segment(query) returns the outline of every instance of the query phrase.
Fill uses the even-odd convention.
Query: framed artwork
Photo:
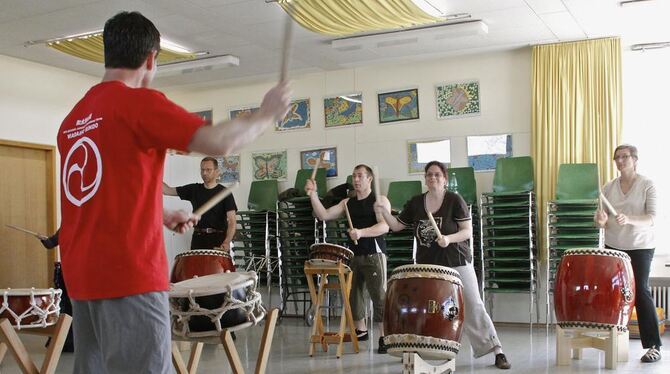
[[[285,180],[287,177],[287,150],[282,151],[252,153],[253,180],[263,180],[270,179]]]
[[[512,136],[509,134],[504,134],[500,135],[472,136],[467,136],[467,143],[468,165],[476,171],[486,171],[495,170],[497,158],[512,157]]]
[[[336,128],[359,124],[363,124],[362,111],[362,96],[361,92],[356,94],[343,95],[326,98],[324,100],[325,126],[327,128]]]
[[[240,181],[240,155],[232,155],[228,156],[217,157],[218,165],[220,174],[218,182],[224,184],[232,184]]]
[[[480,115],[480,93],[478,81],[469,81],[462,83],[453,83],[436,86],[436,93],[437,119],[448,119],[469,116]]]
[[[310,99],[300,99],[292,102],[288,112],[284,119],[278,122],[275,127],[275,131],[282,131],[302,129],[306,129],[311,127],[310,104]]]
[[[210,125],[210,127],[213,123],[213,111],[212,109],[202,110],[204,111],[191,112],[191,113],[196,115],[201,118],[205,121],[205,125]],[[188,155],[191,153],[187,152],[173,149],[169,149],[165,152],[170,155]]]
[[[259,107],[247,107],[249,108],[245,108],[235,109],[230,111],[230,120],[234,119],[238,117],[242,117],[247,116],[259,110],[261,108]]]
[[[337,166],[337,151],[335,147],[331,148],[327,148],[303,151],[300,152],[301,166],[302,169],[313,169],[322,152],[324,152],[324,156],[320,167],[326,168],[326,177],[335,177],[338,175]]]
[[[446,168],[450,166],[450,139],[441,139],[437,140],[413,140],[407,142],[408,166],[408,174],[423,174],[425,165],[429,162],[435,160],[439,161],[445,164]]]
[[[382,93],[378,94],[379,123],[381,124],[385,123],[419,119],[418,89],[410,89],[406,90]]]

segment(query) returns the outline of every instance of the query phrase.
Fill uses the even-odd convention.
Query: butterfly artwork
[[[410,89],[408,90],[398,91],[378,94],[379,118],[379,122],[382,123],[419,119],[418,96],[418,89]]]
[[[362,94],[352,94],[350,95],[343,95],[324,99],[325,128],[342,127],[363,123],[362,116]]]
[[[253,174],[253,180],[267,180],[269,179],[282,180],[287,178],[287,151],[282,151],[278,152],[272,152],[254,153],[252,154]]]
[[[275,127],[275,131],[282,131],[311,128],[310,103],[309,99],[294,100],[290,106],[287,114],[284,119],[278,122]]]
[[[320,163],[320,168],[326,168],[326,177],[335,177],[338,175],[337,168],[337,151],[335,147],[331,148],[328,148],[304,151],[301,151],[300,155],[301,159],[301,169],[314,169],[321,154],[324,153],[324,156]]]
[[[261,109],[258,107],[251,107],[247,108],[244,108],[232,110],[230,112],[230,119],[241,118],[248,116],[256,112]]]
[[[232,184],[240,181],[240,155],[232,155],[228,156],[217,157],[217,162],[218,160],[220,174],[219,179],[217,182],[225,184]]]
[[[470,81],[462,83],[454,83],[436,86],[436,93],[437,115],[437,119],[448,119],[468,116],[479,115],[481,110],[480,106],[479,85],[479,81]]]

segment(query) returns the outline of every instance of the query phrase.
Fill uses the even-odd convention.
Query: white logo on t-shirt
[[[63,184],[64,191],[67,198],[73,205],[80,206],[94,196],[100,185],[102,174],[102,160],[97,146],[89,137],[82,137],[74,143],[67,154],[62,172]],[[95,166],[95,178],[90,184],[84,185],[84,174],[87,169],[91,173]],[[70,161],[75,152],[84,152],[83,157],[83,164],[80,164],[75,161]],[[71,176],[76,173],[80,174],[80,182],[79,186],[72,186],[69,181]],[[76,195],[82,198],[74,197]]]

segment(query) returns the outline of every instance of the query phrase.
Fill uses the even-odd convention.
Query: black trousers
[[[220,247],[223,242],[225,238],[225,232],[206,233],[198,232],[194,232],[191,243],[191,249],[211,249],[215,247]]]
[[[651,249],[625,250],[623,251],[630,256],[636,285],[635,294],[635,303],[641,340],[643,348],[648,349],[655,345],[658,349],[662,345],[658,327],[658,319],[656,311],[656,307],[652,297],[649,285],[649,279],[650,269],[655,250],[654,248]],[[616,249],[608,246],[606,248]]]

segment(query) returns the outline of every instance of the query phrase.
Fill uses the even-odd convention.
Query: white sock
[[[503,352],[502,348],[497,346],[497,347],[494,348],[494,352],[497,356],[497,354],[502,354]]]

